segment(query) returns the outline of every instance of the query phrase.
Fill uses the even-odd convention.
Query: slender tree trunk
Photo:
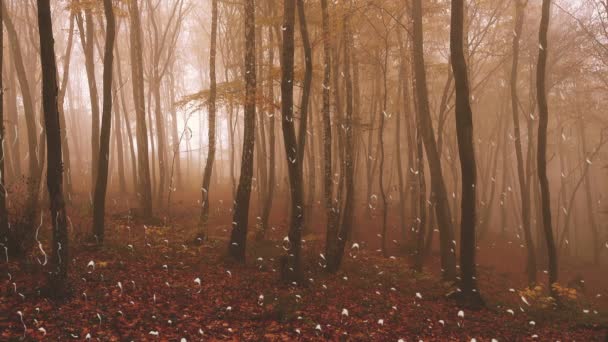
[[[64,181],[65,189],[69,201],[72,191],[71,168],[70,152],[67,135],[67,129],[64,106],[64,102],[69,75],[71,55],[73,43],[73,39],[75,16],[71,15],[65,56],[64,57],[63,74],[58,96],[58,102],[61,126],[65,128],[61,130],[62,138],[62,144],[64,160]]]
[[[345,199],[344,204],[343,217],[337,241],[338,247],[334,259],[330,259],[329,270],[335,272],[339,269],[344,253],[345,245],[349,241],[352,230],[354,215],[354,196],[355,190],[354,167],[354,143],[353,120],[353,87],[351,73],[350,57],[352,45],[352,34],[350,31],[350,18],[346,15],[343,22],[344,58],[344,70],[346,101],[345,124],[344,130],[346,131],[344,151],[345,152],[344,165]]]
[[[162,202],[165,195],[165,191],[167,187],[166,177],[167,173],[167,158],[166,139],[164,119],[161,106],[161,98],[160,85],[162,81],[162,76],[157,75],[152,83],[152,94],[154,98],[154,112],[155,116],[157,143],[156,147],[158,158],[158,163],[159,181],[157,191],[158,201],[159,207]]]
[[[384,166],[385,160],[384,133],[386,117],[388,115],[387,111],[388,97],[388,56],[389,52],[388,39],[386,41],[384,56],[384,62],[382,66],[383,78],[383,90],[382,112],[380,115],[380,124],[378,132],[378,140],[379,152],[378,156],[379,160],[379,185],[382,202],[382,252],[384,257],[389,257],[386,244],[387,242],[387,236],[388,201],[384,181]]]
[[[112,84],[113,62],[113,50],[115,38],[115,20],[111,0],[104,0],[104,11],[106,19],[106,37],[104,59],[103,84],[103,104],[99,156],[99,168],[95,188],[93,210],[93,232],[99,244],[103,244],[105,229],[105,202],[107,189],[108,175],[109,153],[111,126],[112,102]]]
[[[38,150],[38,144],[36,116],[29,83],[17,33],[4,3],[2,0],[2,17],[9,41],[9,45],[12,55],[12,59],[20,87],[28,137],[28,150],[29,170],[27,190],[27,196],[24,216],[22,236],[18,237],[14,243],[9,243],[9,246],[14,246],[14,252],[19,255],[23,254],[33,243],[36,215],[38,211],[38,202],[40,183],[40,177],[42,170],[41,161],[43,152]]]
[[[296,136],[293,113],[294,49],[294,28],[296,0],[284,0],[283,32],[281,62],[281,96],[282,128],[289,180],[291,202],[289,230],[288,234],[289,246],[287,253],[281,260],[281,276],[284,281],[298,281],[302,276],[300,265],[301,233],[304,219],[303,204],[302,165],[299,158],[300,154]]]
[[[269,36],[268,71],[268,97],[272,103],[268,106],[267,113],[269,120],[269,125],[268,129],[269,133],[269,151],[268,174],[268,187],[265,200],[264,200],[261,221],[261,229],[260,238],[265,238],[269,223],[269,219],[272,208],[272,204],[274,196],[276,177],[276,149],[275,145],[276,141],[275,128],[276,117],[275,119],[274,96],[274,82],[273,77],[274,55],[274,38],[272,28],[269,28],[268,32]]]
[[[298,160],[300,165],[303,165],[306,137],[307,132],[308,114],[309,101],[312,83],[313,70],[312,54],[312,50],[309,37],[305,13],[304,0],[296,0],[297,6],[298,18],[304,53],[305,65],[305,69],[303,86],[300,105],[300,124],[298,134]]]
[[[85,64],[91,104],[92,125],[91,138],[91,143],[92,151],[91,156],[92,160],[91,165],[91,186],[94,190],[97,179],[99,157],[99,142],[100,118],[99,99],[96,81],[95,71],[94,50],[94,24],[91,9],[85,9],[84,23],[80,12],[77,16],[78,25],[85,58]]]
[[[462,197],[461,204],[460,267],[461,271],[460,288],[462,297],[467,304],[478,307],[484,304],[477,288],[475,259],[476,255],[476,216],[477,170],[474,145],[473,120],[470,102],[470,96],[468,74],[464,48],[464,0],[452,0],[450,41],[451,61],[455,84],[456,96],[456,129],[461,168]]]
[[[324,68],[322,90],[322,110],[323,132],[323,155],[324,177],[324,203],[325,207],[327,224],[326,233],[326,257],[328,261],[335,260],[337,253],[337,236],[338,230],[336,219],[337,214],[333,205],[332,158],[332,138],[330,99],[331,65],[331,58],[332,52],[330,39],[328,5],[326,0],[321,0],[323,40],[323,59]],[[328,272],[336,272],[337,268],[328,263]]]
[[[594,203],[592,198],[591,183],[589,172],[585,172],[584,177],[585,197],[587,202],[586,207],[592,239],[593,249],[593,261],[595,265],[599,265],[600,257],[601,239],[593,211]],[[584,158],[588,158],[589,153],[587,143],[587,138],[584,115],[578,121],[579,135],[581,139],[581,146]]]
[[[511,95],[511,107],[513,116],[514,142],[517,161],[517,169],[520,191],[522,210],[522,223],[527,251],[526,271],[528,278],[528,283],[532,284],[536,282],[536,260],[534,242],[532,238],[531,228],[530,195],[528,181],[525,172],[521,141],[521,137],[519,119],[519,104],[517,86],[520,41],[522,32],[524,16],[525,3],[521,0],[516,0],[516,9],[515,24],[512,53],[513,53],[510,83]],[[530,135],[528,144],[532,144]]]
[[[134,192],[137,193],[139,189],[138,185],[137,170],[137,159],[135,153],[135,149],[133,139],[133,135],[131,130],[131,126],[129,121],[128,110],[126,105],[126,101],[124,87],[125,84],[123,83],[122,74],[120,51],[117,44],[115,44],[116,68],[117,73],[118,85],[120,93],[120,105],[121,105],[123,114],[125,127],[129,144],[129,149],[130,155],[132,176],[133,186]]]
[[[539,110],[539,118],[537,156],[537,168],[540,185],[543,227],[547,247],[549,267],[549,285],[552,297],[557,299],[557,292],[553,285],[558,281],[558,269],[556,249],[553,235],[551,211],[549,182],[547,177],[546,162],[547,129],[548,123],[548,108],[545,85],[548,48],[547,33],[549,25],[551,0],[543,0],[542,5],[542,13],[539,31],[539,54],[537,68],[537,94]]]
[[[172,180],[170,180],[174,187],[182,189],[183,185],[183,176],[181,164],[180,143],[180,137],[178,131],[178,126],[177,113],[175,103],[176,102],[175,95],[176,86],[175,82],[175,78],[173,72],[173,65],[174,61],[173,60],[169,72],[169,97],[171,112],[171,123],[172,147],[175,158],[175,170],[176,176],[175,182]],[[174,191],[172,188],[170,191]]]
[[[420,118],[421,132],[428,160],[431,177],[431,187],[432,195],[431,197],[434,201],[435,215],[439,224],[440,238],[441,262],[443,272],[442,277],[448,280],[453,280],[456,276],[456,269],[454,245],[453,246],[454,235],[446,189],[442,173],[441,162],[437,149],[429,107],[428,92],[426,83],[426,74],[424,60],[422,14],[422,0],[414,0],[412,13],[414,26],[413,29],[413,50],[416,85],[416,93],[418,100],[418,114]]]
[[[243,144],[241,168],[241,172],[234,205],[233,224],[231,235],[230,244],[228,248],[230,257],[238,262],[245,263],[245,257],[248,223],[248,217],[253,171],[253,163],[255,139],[256,95],[256,58],[255,53],[256,49],[255,32],[255,0],[246,0],[245,3],[245,74],[245,99],[244,122]]]
[[[50,5],[49,0],[38,0],[38,20],[40,36],[40,51],[42,72],[43,106],[45,120],[48,158],[47,181],[50,203],[50,214],[53,230],[53,250],[49,275],[49,294],[55,297],[64,297],[67,292],[67,285],[68,265],[70,261],[68,253],[68,242],[67,219],[63,194],[63,179],[62,174],[63,170],[59,114],[57,98],[58,97],[57,72],[55,61],[54,44]]]
[[[3,107],[4,99],[4,91],[0,91],[0,245],[7,247],[8,231],[8,213],[6,203],[7,194],[5,172],[5,157],[4,150],[6,135],[5,136],[4,119],[4,111]],[[4,89],[2,73],[3,58],[4,54],[3,49],[0,49],[0,89]],[[3,47],[4,39],[3,30],[0,29],[0,47]],[[2,16],[2,7],[0,7],[0,19]],[[20,156],[16,157],[20,159]]]
[[[211,31],[210,54],[210,65],[209,69],[210,83],[210,87],[208,103],[208,154],[203,176],[202,190],[202,196],[201,200],[202,206],[200,220],[200,227],[202,234],[206,228],[209,216],[209,193],[211,177],[215,158],[216,146],[216,95],[217,91],[216,76],[216,57],[218,9],[217,0],[212,0],[212,16]]]
[[[7,132],[6,138],[8,140],[11,152],[13,156],[14,163],[13,164],[15,177],[20,177],[23,173],[21,165],[22,156],[21,151],[21,141],[19,131],[19,118],[17,106],[17,93],[16,86],[12,88],[4,91],[9,94],[7,101],[7,106],[9,125],[10,128],[6,130]],[[12,69],[7,61],[8,77],[9,84],[16,85],[17,83],[15,76],[15,71],[13,67]],[[13,52],[9,50],[10,61],[14,58]]]
[[[136,115],[136,132],[138,152],[139,188],[140,198],[144,217],[148,218],[152,216],[152,199],[150,169],[148,158],[148,141],[145,112],[143,72],[143,63],[141,37],[141,30],[140,17],[138,5],[138,0],[133,0],[129,2],[129,11],[131,26],[130,38],[131,42],[132,79],[133,85],[133,93]]]
[[[409,115],[409,100],[402,95],[407,95],[407,90],[402,89],[408,84],[404,80],[406,77],[405,72],[405,52],[401,35],[401,31],[398,30],[400,63],[399,73],[398,94],[395,135],[397,172],[398,180],[399,206],[398,204],[400,219],[400,229],[403,240],[405,240],[407,236],[407,225],[406,221],[407,213],[406,209],[407,193],[405,190],[405,182],[403,168],[402,152],[403,148],[402,141],[402,115],[407,118]]]
[[[127,189],[126,182],[125,170],[124,153],[123,137],[121,119],[121,110],[120,105],[118,101],[118,91],[116,88],[116,82],[113,77],[113,103],[116,103],[115,109],[114,124],[114,130],[116,147],[117,159],[117,168],[119,180],[119,188],[121,193],[126,193]]]
[[[426,196],[426,185],[424,167],[424,158],[422,137],[419,129],[420,125],[419,119],[416,119],[416,148],[417,162],[416,166],[417,172],[418,191],[417,214],[418,219],[416,221],[416,253],[414,269],[418,272],[422,272],[423,268],[424,260],[426,256],[425,235],[427,217],[426,212],[427,201]],[[432,230],[431,226],[428,230]]]

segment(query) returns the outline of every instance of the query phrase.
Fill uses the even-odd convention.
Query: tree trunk
[[[99,156],[99,168],[95,187],[93,209],[93,232],[99,244],[103,244],[105,227],[104,228],[105,202],[107,189],[110,139],[111,127],[112,99],[113,48],[115,39],[115,20],[111,0],[104,0],[104,11],[106,18],[106,37],[104,59],[103,84],[103,107],[101,129]]]
[[[121,193],[126,193],[127,189],[125,172],[124,151],[122,127],[121,118],[121,110],[120,105],[118,102],[118,92],[114,78],[113,79],[113,103],[116,103],[115,109],[114,124],[114,129],[115,139],[117,158],[117,168],[119,180],[119,189]]]
[[[4,118],[4,110],[2,105],[4,98],[4,91],[0,91],[0,245],[8,248],[7,244],[8,234],[8,213],[6,203],[7,193],[5,179],[5,164],[4,143],[5,139]],[[0,48],[0,89],[4,89],[3,87],[2,68],[4,51]],[[3,47],[4,39],[3,40],[3,32],[0,36],[0,47]],[[2,16],[2,9],[0,6],[0,19]],[[19,154],[16,158],[20,158]]]
[[[538,142],[537,151],[537,168],[540,186],[543,226],[547,249],[549,266],[549,285],[552,297],[557,299],[557,292],[553,285],[558,281],[558,268],[556,250],[553,234],[552,223],[550,200],[550,192],[546,166],[546,151],[548,119],[548,108],[545,85],[548,48],[547,35],[550,17],[550,10],[551,0],[543,0],[542,5],[542,12],[539,33],[539,54],[537,68],[537,77],[536,86],[539,110]]]
[[[136,133],[138,150],[139,188],[140,198],[144,217],[149,219],[152,215],[152,199],[150,169],[148,157],[148,140],[145,111],[143,73],[143,63],[141,37],[141,31],[140,16],[138,6],[138,0],[133,0],[129,2],[129,11],[131,26],[130,41],[131,39],[131,50],[133,93],[136,115]]]
[[[323,59],[324,69],[322,89],[322,110],[323,132],[323,155],[324,177],[324,203],[325,207],[327,224],[326,231],[326,240],[325,253],[328,261],[334,260],[336,254],[337,242],[337,223],[335,219],[336,213],[333,207],[332,156],[332,134],[330,112],[330,91],[331,69],[331,55],[332,55],[330,42],[329,19],[327,0],[321,0],[323,40]],[[329,272],[336,272],[338,267],[333,267],[328,263],[327,267]]]
[[[269,34],[268,71],[268,97],[271,103],[268,107],[269,127],[269,151],[268,174],[268,190],[264,200],[261,221],[261,227],[260,238],[265,238],[268,226],[274,195],[276,179],[276,151],[275,142],[276,138],[275,131],[275,124],[276,120],[275,116],[274,99],[274,82],[273,78],[274,54],[274,38],[272,28],[269,27],[268,34]]]
[[[115,44],[116,67],[119,88],[120,92],[120,102],[122,109],[124,120],[125,128],[127,133],[127,137],[129,142],[129,149],[130,153],[133,188],[135,193],[137,193],[139,189],[138,185],[137,168],[137,159],[135,153],[135,149],[133,139],[133,135],[131,130],[131,126],[129,121],[128,110],[126,105],[126,101],[123,81],[122,76],[121,60],[120,55],[120,51],[117,44]]]
[[[154,97],[154,119],[156,124],[155,128],[156,128],[157,143],[156,147],[158,158],[159,181],[157,191],[157,201],[160,206],[163,201],[166,189],[167,159],[166,139],[164,119],[161,106],[161,99],[160,84],[162,80],[162,76],[158,75],[154,78],[152,93]]]
[[[49,294],[55,297],[64,297],[67,291],[67,285],[68,265],[70,261],[68,253],[68,242],[67,219],[63,194],[63,181],[62,174],[63,170],[59,113],[57,99],[58,95],[57,78],[57,71],[55,61],[54,44],[50,5],[49,0],[38,0],[38,20],[40,36],[40,53],[41,59],[43,96],[42,100],[45,120],[48,160],[47,181],[50,203],[50,214],[53,230],[53,250],[49,275]]]
[[[383,255],[385,258],[389,257],[386,244],[387,236],[388,201],[384,184],[384,165],[385,159],[384,135],[385,123],[387,114],[388,94],[388,56],[389,52],[388,39],[386,41],[384,56],[384,61],[382,66],[383,78],[383,90],[382,112],[380,115],[380,120],[378,133],[379,159],[379,188],[382,201],[382,240],[381,247]]]
[[[82,16],[78,12],[77,19],[81,40],[84,52],[86,72],[90,96],[92,121],[91,142],[92,151],[91,156],[91,166],[92,188],[96,187],[99,158],[99,138],[100,114],[98,93],[95,74],[94,47],[94,26],[92,14],[90,9],[86,9],[84,21],[86,22],[86,28],[84,24]]]
[[[520,43],[523,25],[525,4],[522,0],[516,0],[516,9],[515,26],[512,53],[513,53],[510,83],[511,93],[511,107],[513,116],[514,142],[517,161],[517,168],[520,191],[522,210],[522,223],[527,251],[526,271],[528,279],[530,285],[536,282],[536,262],[534,242],[532,238],[530,220],[531,216],[530,207],[530,199],[529,188],[525,171],[521,142],[521,135],[520,131],[517,83]]]
[[[402,152],[403,148],[402,141],[402,115],[409,118],[409,100],[407,97],[407,89],[404,89],[407,85],[406,79],[405,54],[402,38],[401,31],[398,31],[400,64],[399,71],[399,78],[397,99],[396,122],[395,137],[397,170],[398,182],[399,204],[398,206],[400,218],[400,226],[401,236],[405,242],[407,235],[407,225],[406,221],[407,213],[406,209],[407,193],[405,190],[405,181],[403,169],[403,161]],[[412,147],[409,145],[408,150]]]
[[[300,105],[300,124],[298,134],[298,160],[300,165],[303,166],[303,163],[306,139],[308,118],[308,110],[313,74],[312,50],[309,37],[305,13],[304,0],[296,0],[297,6],[298,18],[304,53],[305,65],[305,69],[303,86]]]
[[[330,260],[332,265],[329,269],[335,272],[339,269],[344,253],[345,245],[349,241],[352,229],[354,214],[354,198],[355,192],[354,165],[354,143],[353,120],[353,89],[350,60],[351,49],[353,45],[352,40],[352,34],[350,31],[350,19],[347,14],[344,18],[343,28],[344,50],[344,72],[346,100],[345,125],[344,130],[346,131],[344,151],[345,152],[344,165],[345,198],[342,222],[337,240],[338,245],[335,257],[336,261]]]
[[[6,28],[9,45],[12,55],[12,59],[20,86],[28,137],[29,173],[28,177],[27,194],[23,224],[20,234],[13,243],[9,243],[9,246],[13,246],[16,254],[20,255],[32,245],[34,241],[35,220],[38,209],[38,202],[40,183],[40,175],[42,167],[40,162],[43,152],[38,150],[38,142],[36,116],[30,88],[30,83],[28,80],[17,32],[6,8],[4,0],[2,2],[2,19]]]
[[[233,219],[233,228],[231,234],[230,244],[228,248],[230,257],[238,262],[245,263],[245,258],[246,245],[248,226],[248,217],[253,171],[253,163],[255,139],[256,95],[256,58],[255,53],[256,49],[255,32],[255,4],[254,0],[245,0],[245,76],[245,100],[243,144],[241,170],[235,201]]]
[[[181,166],[180,141],[181,140],[178,131],[177,117],[177,113],[175,103],[176,102],[175,95],[176,86],[175,83],[175,78],[173,72],[173,61],[171,67],[169,71],[169,85],[171,116],[172,125],[171,126],[172,141],[175,164],[176,182],[170,180],[174,188],[178,188],[181,189],[183,185],[183,175]],[[174,191],[174,189],[170,189],[170,191]]]
[[[436,218],[438,222],[440,234],[440,242],[442,273],[442,277],[447,280],[453,280],[456,276],[456,269],[454,245],[453,246],[454,235],[446,189],[442,173],[441,161],[437,151],[437,147],[434,135],[433,126],[430,114],[424,59],[422,18],[422,0],[414,0],[413,3],[413,51],[416,86],[416,92],[418,108],[418,114],[420,118],[420,126],[423,141],[427,156],[431,177],[431,188],[432,194],[431,198],[435,201],[434,205]]]
[[[209,216],[209,191],[212,172],[216,149],[216,94],[217,90],[216,77],[216,51],[218,11],[217,0],[212,0],[212,16],[211,31],[210,54],[210,64],[209,69],[210,83],[210,87],[208,103],[208,154],[203,176],[202,191],[200,224],[201,234],[206,228]]]
[[[600,251],[602,247],[600,235],[593,211],[594,205],[591,188],[592,186],[589,172],[585,172],[584,176],[585,198],[587,203],[586,205],[586,209],[588,217],[589,226],[591,233],[593,249],[593,259],[594,265],[599,265],[600,259]],[[589,153],[587,143],[587,138],[584,115],[578,121],[579,137],[580,135],[582,152],[584,157],[588,159]]]
[[[303,207],[302,165],[299,158],[300,153],[296,137],[293,113],[294,49],[294,29],[296,0],[284,0],[283,32],[281,62],[281,98],[282,128],[289,180],[291,201],[290,218],[288,237],[289,247],[285,256],[281,260],[281,278],[287,282],[298,281],[302,276],[300,265],[301,234],[304,216]]]
[[[61,131],[62,137],[62,144],[64,160],[64,181],[65,189],[69,201],[72,191],[71,168],[70,152],[67,135],[67,129],[64,106],[64,101],[68,83],[71,57],[73,41],[75,15],[70,15],[70,22],[66,52],[64,57],[63,74],[58,96],[58,102],[60,117],[60,124],[65,128]]]
[[[470,102],[470,96],[467,66],[464,51],[464,0],[452,0],[450,43],[451,61],[455,84],[456,96],[456,130],[461,169],[461,181],[462,187],[461,212],[460,262],[461,276],[460,283],[461,295],[466,304],[478,307],[484,304],[477,288],[475,259],[476,253],[476,214],[477,170],[474,145],[473,120]]]
[[[418,188],[417,217],[420,218],[416,220],[416,253],[414,269],[418,272],[422,272],[424,261],[426,254],[425,236],[427,216],[426,211],[427,204],[426,193],[426,185],[424,167],[424,158],[422,137],[420,131],[420,120],[416,118],[416,146],[417,164],[416,164]],[[429,226],[429,230],[432,230],[432,226]]]

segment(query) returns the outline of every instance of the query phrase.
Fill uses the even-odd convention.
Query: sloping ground
[[[410,260],[403,256],[383,258],[379,252],[363,243],[350,249],[342,271],[334,276],[323,273],[323,260],[320,254],[323,239],[318,235],[307,235],[305,245],[307,281],[300,286],[279,283],[275,258],[285,252],[280,242],[254,242],[250,239],[247,266],[228,264],[223,257],[226,247],[227,227],[217,223],[211,240],[202,244],[192,243],[194,215],[185,215],[191,208],[176,209],[177,222],[169,227],[148,226],[115,216],[108,228],[106,248],[100,250],[75,242],[71,272],[72,296],[64,303],[55,303],[40,297],[39,291],[44,282],[44,268],[38,264],[45,259],[39,250],[29,266],[11,261],[1,265],[0,340],[83,340],[89,338],[102,341],[155,340],[187,341],[210,340],[372,340],[391,341],[444,340],[511,341],[517,340],[604,341],[607,333],[608,286],[607,275],[597,269],[568,265],[562,266],[562,277],[580,274],[586,281],[585,292],[577,291],[575,299],[567,300],[564,309],[541,308],[544,299],[530,292],[523,293],[522,253],[508,241],[496,242],[487,241],[479,250],[480,273],[479,282],[489,308],[476,312],[461,308],[444,296],[451,288],[438,280],[437,257],[429,259],[427,273],[415,274],[410,271]],[[83,218],[76,227],[87,226]],[[281,236],[279,226],[273,235]]]

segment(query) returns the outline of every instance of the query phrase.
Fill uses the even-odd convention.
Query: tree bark
[[[387,236],[388,201],[384,183],[384,167],[385,159],[384,132],[387,113],[388,95],[388,62],[389,46],[388,37],[385,43],[384,59],[382,67],[383,78],[383,88],[382,113],[380,113],[380,118],[378,134],[379,158],[379,188],[382,201],[382,240],[381,247],[383,255],[385,258],[389,257],[386,244],[387,242]]]
[[[299,164],[303,165],[305,146],[307,130],[309,101],[312,83],[313,72],[312,52],[306,20],[304,0],[296,0],[297,4],[298,19],[300,28],[300,33],[303,45],[305,64],[305,71],[300,106],[300,124],[298,134],[298,156]]]
[[[38,20],[40,40],[40,52],[42,72],[42,88],[43,96],[42,101],[45,121],[48,159],[47,178],[47,184],[50,202],[50,214],[53,230],[53,250],[49,275],[49,294],[55,297],[64,297],[67,292],[67,284],[68,266],[70,261],[68,253],[68,242],[67,219],[63,194],[63,179],[62,174],[63,170],[59,113],[57,99],[58,95],[57,74],[55,59],[51,12],[49,0],[38,0]]]
[[[95,187],[93,209],[93,232],[99,244],[103,244],[105,229],[105,202],[107,189],[111,125],[112,103],[112,84],[113,62],[113,49],[115,38],[115,20],[111,0],[104,0],[104,11],[106,19],[106,37],[104,59],[103,84],[103,107],[101,129],[99,156],[99,168]]]
[[[344,254],[345,245],[349,241],[352,230],[354,214],[354,204],[355,188],[354,169],[355,165],[354,154],[353,109],[353,87],[351,73],[351,66],[350,59],[351,49],[353,45],[352,40],[352,34],[350,31],[350,17],[346,15],[343,22],[344,72],[346,101],[345,124],[344,130],[346,131],[344,151],[344,169],[345,195],[343,214],[339,234],[337,238],[338,247],[335,257],[335,261],[331,260],[332,263],[331,270],[336,272],[339,268]]]
[[[528,279],[528,283],[532,284],[536,282],[536,262],[534,242],[532,238],[530,223],[530,199],[529,188],[525,171],[521,142],[521,137],[519,119],[519,104],[517,87],[520,41],[523,27],[525,3],[521,0],[516,0],[516,8],[515,25],[512,52],[513,56],[512,61],[510,82],[511,96],[511,107],[513,116],[514,142],[517,161],[517,169],[520,191],[522,210],[522,223],[527,251],[526,271]]]
[[[218,9],[217,0],[212,0],[212,16],[211,31],[210,54],[209,74],[210,80],[210,87],[208,103],[208,154],[203,176],[203,181],[201,190],[202,194],[201,202],[202,204],[200,220],[200,224],[201,234],[206,228],[209,216],[209,191],[212,172],[216,149],[216,95],[217,91],[216,74],[216,52]]]
[[[337,255],[337,224],[336,219],[337,213],[333,206],[332,157],[332,139],[331,116],[330,100],[331,62],[332,51],[330,39],[329,17],[327,0],[321,0],[323,41],[323,61],[324,67],[322,89],[322,110],[323,132],[323,141],[324,193],[324,202],[327,222],[326,233],[326,241],[325,252],[328,263],[326,268],[330,272],[335,273],[338,268],[333,266],[330,261],[335,259],[335,255]]]
[[[137,158],[135,153],[135,149],[133,140],[133,136],[129,119],[128,110],[126,104],[125,92],[124,88],[124,84],[122,77],[122,71],[120,53],[120,49],[118,48],[118,44],[115,44],[115,48],[117,79],[119,87],[120,95],[120,104],[122,108],[123,115],[125,127],[129,144],[129,148],[131,164],[132,179],[134,192],[137,193],[139,188],[138,186],[137,165]]]
[[[464,49],[464,0],[452,0],[450,43],[451,61],[454,78],[456,94],[456,130],[461,169],[462,196],[461,201],[461,227],[460,248],[461,290],[460,295],[467,304],[477,307],[484,305],[477,287],[475,258],[476,254],[476,216],[477,170],[474,145],[473,120],[472,111],[470,103],[470,93],[467,67]]]
[[[60,124],[65,128],[61,131],[62,137],[62,144],[64,160],[64,181],[65,189],[69,201],[72,191],[71,166],[70,152],[67,135],[67,129],[64,106],[64,101],[68,83],[71,57],[73,43],[73,39],[75,16],[71,14],[65,57],[64,55],[63,74],[59,91],[58,98],[58,102],[60,117]]]
[[[16,241],[9,243],[9,247],[13,246],[15,254],[22,255],[33,243],[36,215],[38,211],[40,180],[42,169],[41,162],[44,152],[39,150],[37,132],[35,111],[30,86],[25,67],[20,44],[17,33],[5,5],[5,1],[2,1],[2,19],[4,23],[9,41],[9,46],[12,53],[12,59],[20,86],[28,137],[29,171],[27,187],[27,196],[22,230],[19,237],[15,237]]]
[[[276,149],[275,144],[276,140],[275,127],[276,117],[275,119],[274,97],[274,81],[273,77],[274,55],[274,47],[273,30],[269,26],[268,33],[269,37],[268,70],[268,97],[271,103],[268,107],[269,125],[268,129],[269,133],[269,151],[268,174],[268,190],[264,200],[261,221],[261,238],[265,238],[269,223],[269,219],[272,208],[272,204],[274,196],[276,177]]]
[[[129,11],[131,26],[130,38],[131,42],[131,50],[133,93],[136,115],[136,132],[138,151],[138,163],[139,173],[138,177],[139,183],[139,191],[143,214],[146,219],[152,217],[152,199],[150,169],[148,157],[148,138],[145,111],[143,73],[143,65],[140,16],[138,5],[138,0],[133,0],[129,2]]]
[[[548,258],[549,286],[552,297],[558,299],[556,290],[554,285],[558,280],[558,269],[556,249],[553,235],[551,211],[549,182],[548,182],[546,166],[546,151],[548,119],[548,108],[545,83],[546,77],[546,69],[548,50],[547,34],[549,25],[551,0],[543,0],[542,5],[541,19],[539,31],[539,54],[537,68],[537,75],[536,86],[539,110],[538,142],[537,151],[537,172],[539,178],[544,236],[546,243]]]
[[[99,99],[96,81],[95,71],[94,50],[94,24],[92,14],[90,9],[86,9],[84,21],[86,22],[86,28],[80,13],[77,14],[77,20],[85,58],[85,66],[90,96],[92,121],[91,142],[92,151],[91,156],[91,174],[92,180],[91,187],[94,189],[96,185],[99,159],[99,142],[100,118]]]
[[[6,188],[5,167],[5,157],[4,150],[5,142],[4,115],[3,103],[4,97],[4,91],[0,91],[0,245],[8,248],[7,244],[8,234],[8,213],[6,205],[7,192]],[[3,49],[0,49],[0,89],[3,89],[3,79],[2,74],[3,56],[4,54]],[[3,47],[4,40],[3,38],[4,34],[0,28],[0,47]],[[0,7],[0,19],[2,16],[2,7]],[[20,158],[19,154],[16,158]]]
[[[256,58],[255,53],[256,49],[255,32],[255,0],[245,0],[245,38],[245,100],[243,144],[241,170],[235,201],[233,219],[233,228],[231,234],[230,244],[228,247],[230,257],[238,262],[245,263],[245,258],[246,245],[248,226],[248,216],[250,200],[253,171],[253,163],[255,139],[256,95]]]
[[[416,92],[418,108],[418,114],[420,118],[420,127],[423,141],[427,156],[431,177],[431,187],[432,195],[431,197],[434,201],[435,215],[437,219],[440,233],[440,242],[442,273],[442,277],[447,280],[452,280],[456,278],[455,247],[453,244],[454,236],[453,228],[445,184],[442,173],[441,161],[437,149],[430,112],[424,60],[422,14],[422,0],[413,0],[413,51],[416,86]]]
[[[291,203],[289,233],[288,231],[289,246],[287,253],[281,260],[281,278],[287,282],[298,281],[302,276],[300,265],[301,233],[304,219],[303,206],[302,165],[299,158],[300,153],[296,136],[293,113],[294,52],[294,29],[296,0],[284,0],[283,32],[281,62],[281,97],[282,129],[289,180]]]

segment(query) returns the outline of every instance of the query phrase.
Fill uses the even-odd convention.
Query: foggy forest
[[[1,0],[0,107],[0,341],[64,340],[105,341],[313,341],[605,341],[608,337],[608,11],[606,0]]]

